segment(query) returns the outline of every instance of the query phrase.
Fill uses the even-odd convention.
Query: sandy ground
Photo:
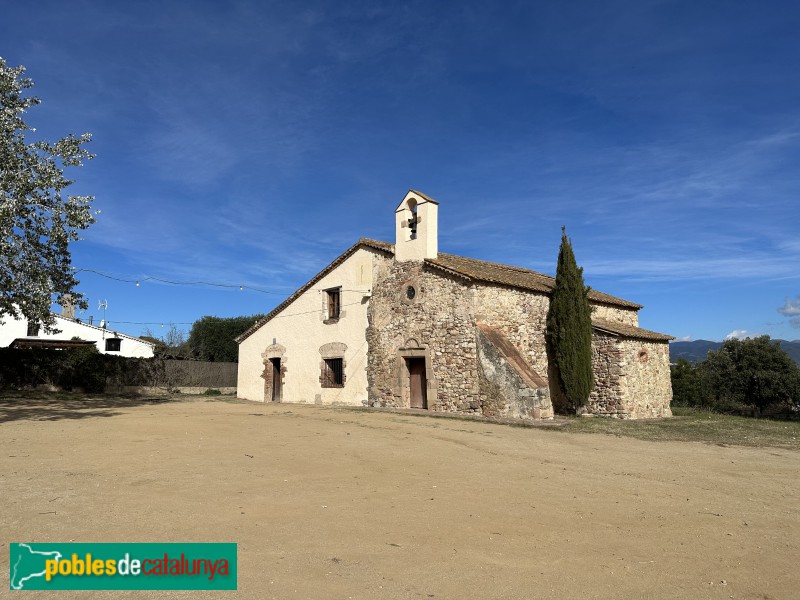
[[[42,596],[104,598],[138,597],[347,598],[800,598],[800,453],[785,450],[722,447],[697,443],[647,442],[617,437],[509,427],[496,424],[296,405],[265,405],[201,400],[120,407],[111,402],[88,411],[65,407],[5,409],[0,427],[0,532],[2,536],[0,596],[17,597],[8,587],[8,541],[99,541],[114,542],[233,541],[239,544],[239,592],[39,592]]]

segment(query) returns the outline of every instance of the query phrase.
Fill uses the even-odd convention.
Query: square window
[[[38,322],[33,322],[29,321],[27,325],[27,330],[26,337],[36,337],[39,333],[40,327]]]
[[[322,387],[344,387],[343,358],[333,358],[331,359],[324,359],[323,364],[324,364],[322,376]]]
[[[341,293],[341,288],[335,288],[326,290],[327,300],[327,320],[338,320],[340,316],[341,302],[340,303]]]
[[[105,350],[108,352],[117,352],[121,351],[121,338],[107,338],[105,344]]]

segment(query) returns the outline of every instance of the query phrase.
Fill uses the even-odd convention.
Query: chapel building
[[[551,419],[562,399],[546,340],[546,318],[555,278],[528,269],[442,253],[438,249],[438,202],[412,189],[395,210],[395,244],[362,238],[239,338],[238,396],[247,400],[406,408],[524,419]],[[673,337],[637,327],[639,304],[593,290],[588,295],[592,308],[594,389],[583,414],[624,418],[670,417],[671,388],[668,343]]]

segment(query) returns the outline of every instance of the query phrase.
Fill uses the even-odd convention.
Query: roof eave
[[[234,339],[237,344],[240,344],[256,331],[265,325],[320,280],[343,262],[353,254],[360,248],[368,248],[389,254],[393,254],[393,245],[366,238],[362,238],[330,263],[307,282],[278,305],[263,318]]]

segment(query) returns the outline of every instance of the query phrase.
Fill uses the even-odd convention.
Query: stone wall
[[[594,302],[590,302],[592,309],[592,316],[622,323],[638,327],[638,310],[619,307],[605,304],[601,304]]]
[[[477,287],[475,298],[475,308],[476,320],[499,329],[504,335],[519,351],[531,367],[541,374],[548,373],[548,362],[545,337],[547,312],[549,307],[549,297],[545,294],[499,286],[484,286]]]
[[[619,337],[594,330],[592,337],[592,363],[595,385],[588,402],[579,412],[586,415],[607,416],[619,418],[628,418],[628,413],[625,400],[628,394],[624,360],[625,352]]]
[[[592,392],[587,406],[582,410],[582,414],[620,418],[651,418],[671,416],[670,404],[672,395],[669,362],[669,350],[667,342],[651,342],[612,335],[594,330],[593,334],[592,361],[596,387]]]
[[[672,416],[670,406],[672,397],[671,378],[669,363],[669,344],[665,342],[653,342],[631,339],[626,339],[620,343],[625,367],[628,394],[627,403],[631,418],[651,418]]]
[[[433,411],[481,413],[491,416],[546,418],[552,416],[553,404],[563,403],[552,363],[548,356],[545,333],[549,298],[546,294],[493,285],[475,285],[470,281],[417,261],[399,262],[382,257],[373,263],[373,288],[368,310],[367,344],[369,348],[367,372],[368,384],[368,402],[369,406],[406,408],[410,406],[409,374],[405,358],[425,358],[428,409]],[[593,335],[593,368],[596,384],[583,414],[624,418],[668,416],[671,397],[667,344],[638,341],[596,331]],[[546,376],[541,387],[527,385],[511,365],[481,339],[475,328],[478,322],[497,329],[517,350],[521,359],[536,372]],[[638,322],[638,311],[594,303],[596,316],[635,326]],[[413,286],[413,294],[406,293]]]
[[[408,407],[408,399],[403,387],[406,379],[401,351],[419,349],[417,356],[425,356],[428,369],[428,410],[480,413],[478,372],[472,303],[473,290],[464,280],[424,266],[422,262],[387,262],[376,263],[373,291],[368,313],[367,343],[370,349],[368,367],[368,393],[370,406]],[[414,287],[414,298],[409,298],[407,292],[409,286]]]

